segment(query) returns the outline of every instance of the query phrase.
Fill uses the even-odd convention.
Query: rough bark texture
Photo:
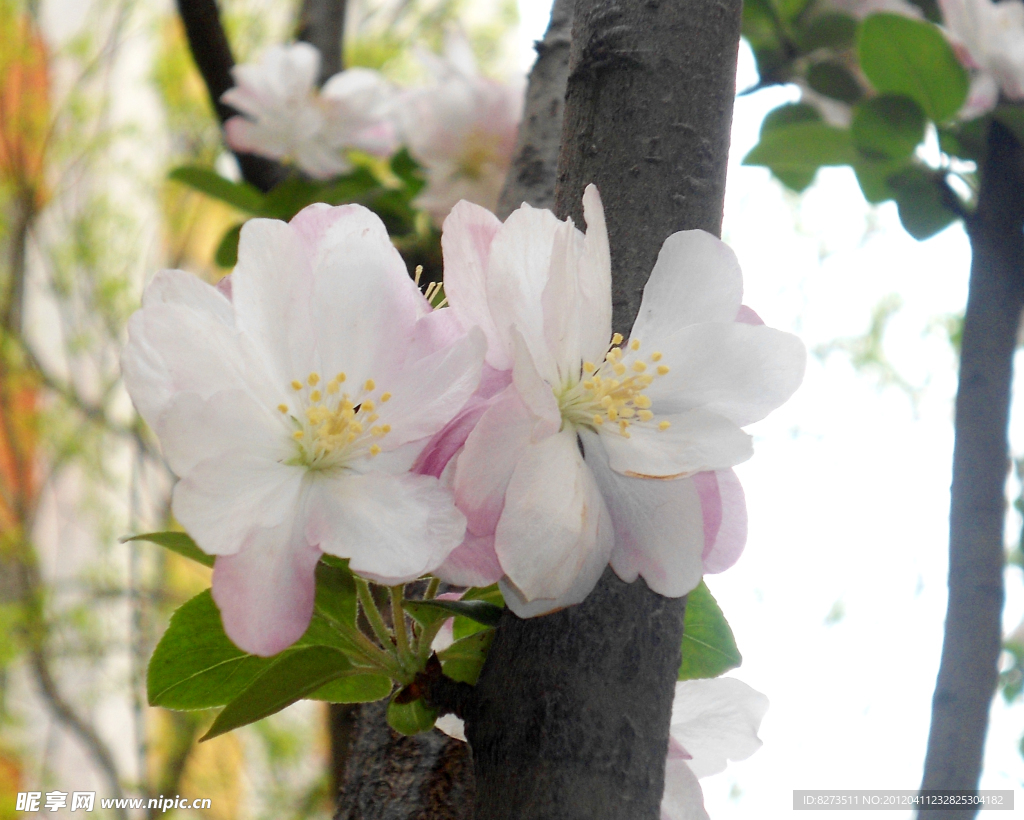
[[[535,43],[537,58],[530,74],[526,94],[523,117],[511,166],[498,202],[497,215],[503,220],[524,202],[539,208],[554,209],[557,164],[562,134],[564,103],[569,67],[569,58],[574,0],[555,0],[549,25],[543,39]]]
[[[177,0],[177,6],[184,25],[191,52],[204,81],[221,125],[237,113],[234,109],[220,102],[221,95],[234,85],[230,70],[235,63],[219,14],[216,0]],[[235,152],[243,178],[263,191],[268,191],[285,176],[285,169],[277,162],[250,154]]]
[[[1008,467],[1007,427],[1014,354],[1024,295],[1024,151],[1008,130],[995,121],[989,133],[989,154],[983,168],[977,211],[966,223],[973,255],[962,341],[951,493],[949,594],[944,643],[935,692],[923,783],[923,789],[975,789],[979,781],[989,709],[997,682],[997,665],[1001,647],[1001,616],[1003,601],[1005,483]],[[921,815],[929,820],[971,817],[975,812],[930,811]]]
[[[358,710],[354,729],[352,751],[339,797],[338,810],[334,820],[468,820],[472,817],[473,787],[472,762],[466,744],[452,739],[437,730],[411,737],[398,735],[387,726],[385,718],[385,703],[363,704]]]
[[[477,820],[654,820],[659,816],[673,687],[680,658],[684,601],[654,595],[642,580],[626,585],[609,570],[585,603],[548,616],[524,621],[506,611],[477,688],[477,702],[466,717],[477,779]],[[676,230],[697,228],[720,233],[742,6],[739,0],[682,0],[618,5],[614,0],[577,0],[574,13],[570,65],[555,211],[583,223],[580,201],[586,183],[598,184],[607,212],[613,267],[614,327],[627,334],[639,305],[639,297],[664,239]]]
[[[318,81],[320,85],[343,68],[343,53],[342,48],[346,10],[346,0],[304,0],[299,15],[297,38],[314,46],[321,52],[321,63]]]

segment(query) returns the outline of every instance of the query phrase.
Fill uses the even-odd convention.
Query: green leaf
[[[682,646],[682,658],[678,680],[716,677],[741,664],[742,658],[736,646],[733,634],[720,608],[703,581],[687,595]]]
[[[357,610],[357,595],[355,581],[352,574],[347,567],[347,561],[341,566],[321,560],[316,567],[316,587],[315,610],[331,620],[348,625],[355,625]]]
[[[462,601],[479,600],[486,601],[501,608],[505,606],[504,599],[497,583],[487,587],[467,589],[462,597]],[[465,637],[484,631],[487,627],[472,619],[457,615],[453,620],[453,639],[457,641]]]
[[[326,684],[353,670],[352,664],[341,652],[327,647],[315,646],[282,653],[236,697],[228,703],[200,741],[205,741],[273,714],[320,689]]]
[[[208,589],[184,604],[172,616],[169,627],[155,649],[147,671],[147,692],[150,705],[182,710],[200,709],[224,705],[239,695],[269,664],[268,659],[250,655],[234,645],[224,633],[219,612]]]
[[[829,48],[839,50],[851,47],[856,40],[858,24],[855,18],[841,13],[824,13],[815,16],[804,29],[801,36],[801,43],[805,52],[810,52],[820,48]]]
[[[822,117],[817,108],[805,103],[790,103],[778,107],[769,112],[764,118],[759,132],[762,139],[767,132],[780,127],[796,123],[807,122],[822,122]]]
[[[811,65],[807,73],[807,81],[813,90],[832,99],[851,104],[859,100],[863,95],[863,90],[858,81],[846,67],[836,61],[822,61]]]
[[[478,679],[485,659],[495,635],[495,629],[487,629],[456,641],[437,655],[442,664],[442,669],[446,675],[454,680],[475,685]]]
[[[223,177],[210,168],[195,166],[182,166],[171,171],[169,175],[170,179],[189,186],[207,195],[227,203],[240,210],[253,214],[260,214],[263,207],[264,196],[257,188],[246,182],[234,182]]]
[[[240,232],[244,223],[240,223],[228,229],[222,238],[215,252],[214,260],[217,265],[224,268],[233,268],[237,263],[238,247],[240,239]]]
[[[893,188],[901,222],[908,233],[916,239],[923,240],[935,235],[957,219],[957,215],[947,208],[943,203],[934,171],[918,167],[910,167],[890,177],[889,183]]]
[[[962,106],[967,96],[969,82],[967,72],[960,64],[947,40],[935,25],[892,14],[875,14],[866,18],[862,24],[859,41],[859,55],[861,68],[879,93],[905,95],[915,100],[932,121],[940,123],[952,118]]]
[[[287,221],[308,205],[320,201],[320,195],[325,185],[302,177],[292,176],[277,184],[265,197],[262,215],[269,217]]]
[[[486,626],[497,626],[502,614],[502,608],[488,602],[480,600],[468,601],[452,601],[432,599],[419,601],[405,601],[403,605],[407,612],[419,623],[427,625],[452,615],[458,615],[468,618]]]
[[[433,727],[438,716],[438,710],[430,707],[420,698],[409,703],[396,703],[394,697],[388,705],[386,714],[388,724],[396,731],[405,735],[413,735],[428,731]]]
[[[910,166],[906,161],[879,160],[862,157],[856,161],[853,168],[865,199],[870,203],[877,204],[895,198],[895,192],[888,180],[892,175]]]
[[[848,131],[830,126],[822,122],[806,121],[777,126],[764,132],[759,142],[744,158],[743,164],[769,167],[775,176],[790,188],[799,192],[810,184],[818,168],[824,166],[851,165],[857,156]]]
[[[186,533],[169,531],[136,535],[121,539],[122,542],[139,541],[147,541],[156,544],[210,568],[214,565],[215,557],[202,551]]]
[[[898,95],[882,95],[865,101],[855,108],[851,129],[854,141],[858,149],[871,159],[907,160],[924,138],[926,121],[925,114],[913,99]]]
[[[360,703],[380,700],[390,696],[393,686],[391,678],[381,673],[354,671],[327,684],[309,695],[309,699],[320,700],[333,703]]]

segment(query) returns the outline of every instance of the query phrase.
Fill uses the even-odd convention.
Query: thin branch
[[[220,101],[221,96],[235,84],[230,72],[235,63],[215,0],[177,0],[177,7],[185,28],[191,52],[205,83],[221,125],[238,112]],[[234,152],[244,179],[263,191],[268,191],[284,178],[286,171],[280,164],[262,157],[238,152]]]
[[[343,53],[342,46],[345,26],[346,8],[346,0],[304,0],[300,11],[297,38],[313,45],[321,52],[320,74],[317,82],[322,85],[325,81],[343,69]]]

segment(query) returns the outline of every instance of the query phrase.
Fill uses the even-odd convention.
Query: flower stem
[[[368,583],[362,578],[355,576],[358,597],[368,621],[376,637],[387,652],[393,645],[393,640],[390,632],[385,624],[374,600]]]
[[[411,670],[413,666],[414,657],[410,649],[409,639],[406,627],[405,614],[402,604],[404,590],[402,585],[389,587],[392,610],[392,618],[394,626],[397,650],[399,658],[402,664]]]
[[[440,584],[440,579],[436,577],[431,577],[423,596],[423,600],[429,600],[434,598],[437,594]]]

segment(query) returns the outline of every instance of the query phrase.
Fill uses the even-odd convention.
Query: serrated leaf
[[[164,532],[141,534],[123,538],[121,542],[140,541],[147,541],[156,544],[210,568],[214,565],[215,557],[202,551],[186,533],[168,531]]]
[[[741,664],[742,658],[737,648],[733,634],[720,608],[703,581],[687,595],[682,646],[682,659],[677,680],[716,677]]]
[[[851,130],[856,147],[867,156],[874,159],[908,160],[925,136],[926,118],[924,112],[914,100],[906,96],[885,94],[865,101],[855,107]]]
[[[498,584],[496,583],[487,587],[467,589],[463,595],[461,600],[467,601],[472,600],[479,600],[486,601],[499,607],[505,607],[504,600]],[[487,629],[488,627],[474,620],[461,616],[455,616],[452,625],[453,637],[456,641]]]
[[[393,687],[391,678],[381,673],[353,671],[325,685],[308,696],[309,699],[335,703],[358,703],[371,702],[383,699],[390,695]]]
[[[863,95],[863,90],[854,75],[844,66],[838,62],[826,60],[812,64],[807,72],[807,81],[813,90],[827,97],[846,103],[851,104],[859,100]]]
[[[475,685],[478,679],[487,654],[495,635],[495,629],[487,629],[456,641],[448,647],[437,654],[442,664],[442,669],[445,675],[454,680]]]
[[[413,735],[428,731],[435,725],[439,710],[429,707],[421,698],[407,703],[396,703],[394,697],[388,705],[386,714],[388,724],[396,731],[405,735]]]
[[[962,106],[967,96],[969,83],[967,72],[960,64],[947,40],[935,25],[893,14],[874,14],[866,18],[861,26],[858,49],[861,68],[878,93],[906,95],[916,101],[931,120],[940,124],[952,118]]]
[[[467,600],[453,601],[432,599],[420,601],[405,601],[403,606],[412,618],[423,625],[429,625],[439,620],[456,615],[468,618],[486,626],[497,626],[502,614],[502,608],[488,602],[480,600]]]
[[[328,647],[314,646],[290,651],[275,657],[269,666],[219,713],[213,724],[200,741],[205,741],[278,712],[295,702],[310,695],[351,670],[353,665],[340,651]]]
[[[744,158],[743,164],[768,167],[783,183],[800,192],[809,185],[819,167],[826,166],[851,165],[857,156],[848,131],[815,121],[805,121],[778,126],[764,132],[759,142]]]
[[[169,179],[179,182],[241,210],[255,215],[262,212],[264,196],[258,189],[246,182],[234,182],[219,175],[213,169],[197,166],[183,166],[170,171]]]

